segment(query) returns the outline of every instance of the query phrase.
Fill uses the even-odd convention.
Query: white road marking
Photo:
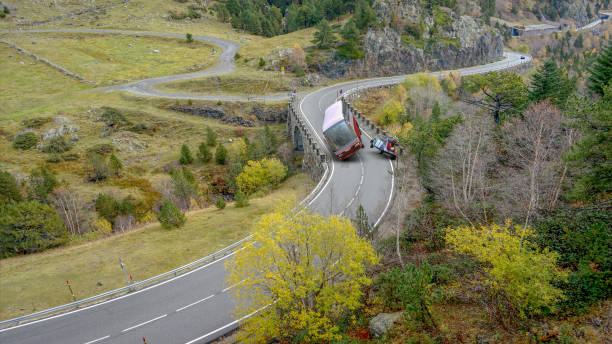
[[[236,253],[244,249],[244,247],[223,257],[217,260],[198,268],[160,283],[151,286],[138,291],[133,292],[119,297],[95,304],[93,305],[68,312],[59,314],[51,317],[41,319],[23,324],[4,329],[0,329],[0,333],[3,332],[30,325],[57,318],[65,316],[71,314],[96,307],[119,300],[127,297],[132,296],[157,287],[189,275],[207,267],[220,262],[232,256]]]
[[[203,335],[186,343],[187,344],[192,344],[198,341],[216,333],[236,324],[243,320],[248,318],[254,315],[260,311],[268,307],[270,305],[268,305],[249,314],[241,318],[223,326],[217,329]]]
[[[122,329],[122,333],[127,332],[131,330],[145,325],[160,319],[163,318],[167,316],[167,314],[163,314],[165,315],[160,316],[142,323],[136,325],[123,330]]]
[[[110,335],[107,335],[107,336],[96,339],[85,343],[83,344],[91,344],[96,343],[100,341],[104,340],[110,337]]]
[[[225,292],[243,283],[245,281],[243,280],[239,282],[223,289],[222,292]]]
[[[341,213],[340,215],[343,216],[346,211],[347,211],[358,196],[364,181],[364,164],[359,154],[357,154],[357,156],[360,162],[361,170],[361,177],[358,186],[354,195],[350,201]]]
[[[175,311],[178,312],[179,312],[183,310],[193,306],[209,299],[215,296],[213,295],[211,295],[207,297],[199,300],[190,304],[180,308]]]

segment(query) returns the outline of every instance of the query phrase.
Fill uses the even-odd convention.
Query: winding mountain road
[[[232,316],[233,304],[231,300],[232,288],[224,285],[224,263],[233,256],[229,255],[221,259],[174,278],[133,293],[80,309],[0,330],[0,343],[5,344],[47,343],[52,344],[141,343],[144,336],[149,344],[162,343],[205,343],[215,339],[237,327],[239,321]],[[340,162],[332,159],[325,177],[307,203],[310,208],[323,215],[338,214],[353,216],[360,203],[364,207],[370,220],[376,224],[382,220],[390,205],[393,197],[394,179],[393,166],[389,160],[369,149],[363,149],[347,161]],[[206,71],[144,80],[103,89],[107,91],[125,91],[141,95],[156,97],[222,100],[250,100],[245,97],[235,96],[172,94],[156,90],[153,86],[163,83],[225,73],[234,69],[233,56],[239,47],[237,43],[214,38],[194,36],[195,39],[212,43],[223,49],[217,65]],[[299,109],[308,124],[316,134],[316,138],[324,148],[321,131],[324,110],[335,101],[340,90],[346,92],[350,90],[397,83],[405,79],[406,75],[347,82],[326,87],[299,97]],[[456,70],[462,75],[467,75],[505,69],[531,61],[531,56],[506,51],[503,60],[484,65]],[[114,30],[37,30],[23,32],[54,32],[131,34],[183,38],[180,34],[171,34]],[[262,97],[266,100],[278,100],[287,99],[287,94]]]

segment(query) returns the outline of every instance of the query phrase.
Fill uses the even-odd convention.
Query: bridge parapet
[[[295,151],[304,151],[304,156],[302,166],[303,171],[307,172],[313,180],[318,180],[322,178],[327,168],[327,164],[329,157],[326,150],[317,139],[313,130],[300,113],[298,108],[299,100],[296,96],[292,96],[289,101],[288,107],[287,126],[287,133],[293,144]]]
[[[363,90],[369,91],[379,89],[389,89],[394,88],[397,84],[387,84],[385,85],[376,86],[363,89],[356,89],[342,97],[343,111],[346,113],[351,113],[357,120],[361,129],[367,133],[373,139],[380,135],[392,136],[389,133],[380,127],[361,112],[353,105],[360,96],[360,92]],[[398,145],[400,155],[404,150],[404,146]]]

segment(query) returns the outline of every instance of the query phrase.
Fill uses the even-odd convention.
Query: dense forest
[[[221,21],[230,22],[234,28],[241,29],[257,35],[263,35],[269,37],[317,25],[323,19],[331,20],[354,9],[355,0],[306,0],[300,3],[283,0],[249,0],[245,1],[235,0],[229,0],[222,4],[218,4],[217,15]]]

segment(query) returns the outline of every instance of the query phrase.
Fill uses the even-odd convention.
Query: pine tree
[[[317,26],[318,31],[313,34],[315,38],[312,42],[316,44],[320,48],[326,48],[335,43],[337,40],[329,22],[324,18]]]
[[[238,190],[235,195],[235,206],[236,208],[240,208],[245,207],[249,205],[248,197],[239,189]]]
[[[8,172],[4,171],[0,171],[0,207],[6,204],[15,202],[19,202],[23,199],[17,182],[15,178]]]
[[[178,228],[183,226],[185,222],[185,215],[169,200],[164,200],[158,216],[158,219],[163,228],[168,229],[174,228]]]
[[[112,174],[116,176],[118,176],[122,170],[123,166],[120,160],[113,154],[112,153],[109,159],[109,168]]]
[[[356,22],[357,27],[361,30],[367,29],[372,24],[376,23],[376,15],[367,0],[358,0],[355,7],[355,13],[354,17]]]
[[[44,203],[48,203],[48,196],[59,184],[54,174],[50,170],[43,166],[43,167],[33,170],[29,178],[29,186],[28,193],[30,198],[39,202]]]
[[[215,159],[218,164],[223,165],[226,163],[227,153],[227,151],[225,147],[221,144],[219,144],[216,150],[215,155]]]
[[[188,146],[184,144],[183,144],[181,148],[181,156],[179,160],[180,164],[184,165],[191,164],[192,164],[194,159],[193,158],[192,154]]]
[[[206,141],[208,146],[213,147],[217,144],[217,137],[215,132],[209,127],[206,128],[207,141]]]
[[[593,92],[600,95],[604,95],[604,86],[610,85],[612,78],[612,41],[608,43],[607,47],[603,49],[592,66],[588,70],[591,74],[588,80],[589,82],[589,89]]]
[[[345,41],[350,42],[357,42],[359,39],[361,33],[360,32],[354,20],[349,20],[344,26],[342,30],[342,36]]]
[[[202,142],[199,146],[198,152],[197,154],[199,159],[204,163],[209,162],[212,158],[212,154],[206,143]]]
[[[529,92],[529,100],[532,102],[538,102],[545,99],[548,99],[559,107],[563,108],[567,102],[568,98],[575,88],[575,80],[569,80],[566,72],[562,71],[553,60],[548,60],[542,66],[538,68],[536,72],[533,76]]]

